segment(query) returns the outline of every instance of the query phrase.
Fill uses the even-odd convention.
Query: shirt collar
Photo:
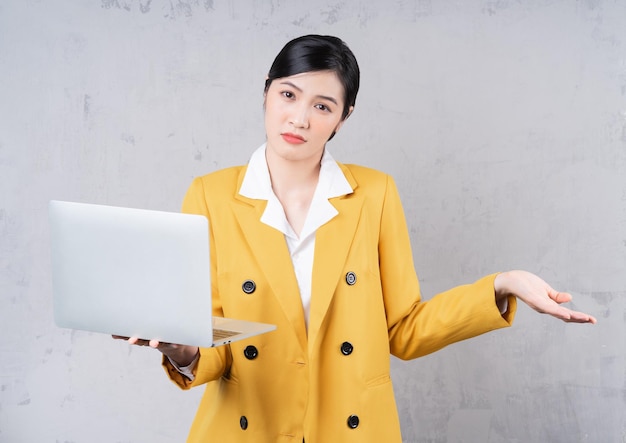
[[[334,217],[338,213],[335,207],[329,202],[330,198],[338,197],[352,193],[353,189],[347,180],[341,169],[327,149],[325,149],[321,160],[319,179],[305,223],[299,237],[300,241],[312,234],[322,225]],[[272,190],[270,175],[265,156],[266,144],[264,144],[252,154],[239,192],[242,196],[254,199],[267,200],[267,205],[261,218],[262,222],[271,226],[292,238],[298,238],[286,219],[282,206]]]
[[[270,197],[274,195],[271,185],[270,175],[265,156],[266,144],[263,144],[253,152],[248,164],[239,193],[241,195],[248,198],[264,200],[270,200]],[[319,180],[315,194],[323,198],[328,199],[345,195],[352,193],[353,189],[347,180],[341,169],[327,149],[325,149],[320,164],[320,173]]]

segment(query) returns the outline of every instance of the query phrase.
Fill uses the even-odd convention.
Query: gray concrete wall
[[[3,0],[0,7],[0,442],[170,443],[183,441],[202,391],[181,392],[164,378],[156,351],[130,348],[105,336],[57,329],[52,322],[47,203],[52,198],[177,211],[191,177],[244,161],[263,140],[262,97],[263,79],[275,54],[289,38],[308,33],[334,33],[350,43],[362,67],[362,88],[354,115],[329,147],[339,160],[376,167],[394,175],[403,197],[424,297],[495,271],[520,267],[540,274],[556,287],[574,293],[574,307],[598,316],[598,326],[566,325],[521,307],[514,327],[464,342],[413,362],[392,361],[404,439],[409,442],[626,442],[625,330],[626,268],[626,2],[619,0],[551,1],[476,0],[348,1],[121,0],[83,1]]]

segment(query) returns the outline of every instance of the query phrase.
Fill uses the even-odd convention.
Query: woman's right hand
[[[130,345],[143,346],[148,346],[158,350],[173,361],[180,367],[184,367],[189,365],[195,359],[199,352],[199,348],[197,346],[193,346],[159,342],[158,340],[151,340],[141,339],[137,337],[129,337],[113,335],[113,339],[126,340]]]

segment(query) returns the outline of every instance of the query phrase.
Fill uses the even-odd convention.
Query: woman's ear
[[[263,110],[265,110],[266,106],[266,104],[267,92],[269,88],[269,83],[268,85],[269,80],[269,76],[266,76],[265,81],[265,85],[263,95]]]
[[[354,106],[350,106],[348,112],[346,116],[343,120],[345,121],[352,113],[354,110]]]
[[[268,75],[267,77],[266,75],[264,83],[264,98],[267,94],[267,92],[271,83],[271,82]]]
[[[335,133],[338,132],[344,123],[352,113],[354,109],[354,106],[350,106],[348,110],[348,112],[345,118],[342,119],[338,124],[333,132],[333,137]]]

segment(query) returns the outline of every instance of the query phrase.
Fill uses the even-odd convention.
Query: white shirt
[[[264,200],[268,202],[260,221],[265,224],[278,230],[284,234],[293,265],[302,301],[307,327],[310,313],[312,275],[315,241],[315,233],[317,229],[335,217],[338,213],[334,206],[330,203],[328,199],[349,194],[354,192],[338,165],[329,152],[325,148],[320,164],[319,179],[300,236],[295,233],[288,221],[282,206],[272,189],[269,171],[265,155],[266,145],[265,143],[252,154],[239,194],[248,198]]]

